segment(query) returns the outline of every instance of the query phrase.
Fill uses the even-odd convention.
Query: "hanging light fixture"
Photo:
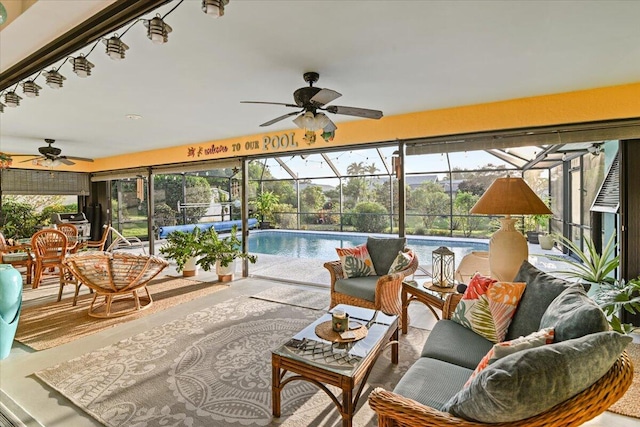
[[[53,159],[48,158],[44,159],[40,159],[34,162],[38,165],[44,167],[52,168],[61,165],[61,161],[57,159]]]
[[[4,111],[5,103],[4,105],[1,101],[0,104],[0,113],[4,113]]]
[[[53,69],[50,71],[43,71],[46,80],[46,84],[53,89],[59,89],[63,87],[63,81],[67,79],[60,74],[57,70]]]
[[[297,126],[308,131],[316,131],[324,128],[332,122],[324,113],[319,113],[315,114],[311,111],[307,111],[292,121],[297,125]]]
[[[125,59],[125,53],[129,48],[118,36],[117,32],[115,35],[108,39],[103,39],[102,41],[106,46],[106,52],[109,57],[113,60],[119,61]]]
[[[172,32],[172,28],[167,24],[163,20],[159,13],[155,17],[149,20],[144,20],[144,24],[147,28],[147,36],[153,43],[158,44],[165,44],[168,40],[168,33]]]
[[[202,9],[205,14],[215,17],[220,17],[224,15],[224,10],[225,6],[229,3],[229,0],[202,0]]]
[[[91,70],[95,65],[89,61],[81,54],[80,56],[71,59],[73,68],[73,72],[79,76],[77,77],[85,78],[91,75]]]
[[[22,98],[13,91],[10,91],[5,93],[5,102],[7,107],[15,108],[18,107]]]
[[[29,80],[22,83],[23,91],[24,95],[27,97],[33,98],[39,96],[39,92],[42,88],[38,85],[32,80]]]

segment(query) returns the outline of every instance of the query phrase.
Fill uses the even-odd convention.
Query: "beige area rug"
[[[152,281],[148,288],[154,302],[150,307],[132,315],[105,319],[90,317],[87,312],[94,294],[87,294],[79,297],[76,307],[72,306],[72,297],[57,302],[25,308],[21,312],[19,324],[15,339],[20,342],[36,350],[42,350],[61,345],[77,339],[103,330],[168,308],[227,288],[227,285],[203,282],[178,278],[163,278]],[[113,309],[117,309],[115,301]]]
[[[329,397],[315,386],[305,381],[294,381],[286,385],[282,392],[282,417],[274,420],[271,415],[271,351],[318,317],[318,311],[243,296],[232,299],[160,326],[115,344],[36,373],[38,377],[83,410],[105,425],[151,427],[169,425],[173,427],[248,426],[283,426],[288,427],[341,425],[341,417]],[[411,328],[410,334],[400,337],[400,363],[394,366],[390,361],[390,349],[385,350],[377,361],[359,401],[352,425],[359,427],[377,425],[375,414],[368,406],[367,395],[377,385],[391,390],[401,376],[418,357],[428,332]]]
[[[289,287],[277,287],[270,288],[255,295],[251,296],[253,298],[308,308],[316,310],[329,310],[330,294],[328,288],[325,292],[300,289]]]
[[[640,344],[632,343],[627,346],[626,350],[634,365],[634,377],[631,385],[623,397],[608,409],[608,411],[619,414],[631,417],[640,418]]]

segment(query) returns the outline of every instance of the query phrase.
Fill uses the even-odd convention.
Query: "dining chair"
[[[0,262],[4,264],[9,264],[15,267],[26,267],[26,283],[30,285],[32,281],[33,261],[33,257],[29,245],[20,245],[10,246],[7,242],[3,234],[0,231]]]
[[[61,300],[63,289],[66,284],[74,284],[76,288],[72,305],[76,305],[80,286],[81,284],[68,270],[63,261],[67,254],[67,237],[63,232],[56,229],[44,229],[37,232],[32,236],[31,247],[35,257],[33,289],[38,288],[43,275],[47,269],[57,269],[60,283],[60,285],[57,302]]]
[[[67,253],[71,254],[76,253],[79,247],[79,230],[75,225],[67,223],[59,224],[56,226],[58,230],[64,233],[67,238]]]

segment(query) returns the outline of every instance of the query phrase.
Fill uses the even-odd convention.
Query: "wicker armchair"
[[[22,245],[10,246],[5,239],[4,235],[0,231],[0,263],[9,264],[15,267],[26,267],[26,283],[30,285],[32,281],[33,261],[30,245]]]
[[[416,401],[378,387],[371,392],[368,399],[370,407],[378,414],[379,427],[405,426],[422,427],[530,427],[561,427],[578,426],[604,412],[620,398],[624,395],[631,384],[633,376],[633,365],[627,354],[623,352],[606,374],[591,386],[571,398],[540,414],[517,422],[488,424],[484,423],[469,421],[424,405]],[[455,294],[448,297],[443,310],[443,318],[449,319],[462,295]]]
[[[375,296],[375,301],[371,301],[335,291],[336,280],[345,278],[340,260],[325,263],[323,266],[329,270],[331,277],[331,298],[330,307],[332,308],[339,304],[348,304],[382,311],[387,314],[393,314],[400,316],[402,311],[400,293],[402,282],[404,278],[414,273],[418,266],[418,257],[414,254],[412,261],[406,269],[396,273],[380,276],[376,283]]]
[[[93,317],[116,317],[135,313],[151,306],[153,302],[146,285],[168,265],[167,261],[159,257],[147,255],[137,255],[125,253],[116,253],[97,251],[82,252],[68,256],[63,262],[77,280],[95,291],[93,299],[88,314]],[[127,303],[124,309],[112,311],[112,305],[114,298]],[[147,294],[141,298],[138,294],[139,290],[144,290]],[[104,297],[104,302],[96,304],[97,297]],[[123,296],[126,298],[117,298]]]

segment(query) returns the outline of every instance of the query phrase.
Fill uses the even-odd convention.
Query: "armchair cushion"
[[[404,249],[406,244],[406,238],[382,238],[368,237],[366,245],[372,260],[377,275],[380,276],[387,274],[398,253]]]
[[[496,361],[476,376],[469,386],[456,394],[442,409],[465,419],[489,423],[512,422],[530,417],[550,409],[584,390],[601,378],[613,365],[632,338],[612,331],[607,331],[515,353]]]
[[[588,296],[581,285],[577,284],[566,289],[557,297],[552,302],[543,314],[540,324],[540,328],[554,327],[555,331],[555,342],[576,338],[593,333],[605,331],[609,330],[609,324],[604,313],[596,303]]]
[[[375,276],[376,272],[371,258],[366,245],[365,244],[350,248],[335,248],[341,262],[343,272],[346,278],[350,278],[368,276]]]
[[[369,301],[375,302],[375,297],[376,285],[379,278],[378,276],[366,276],[362,277],[355,277],[347,279],[338,279],[335,283],[335,290],[336,292],[348,295]]]
[[[539,270],[528,262],[524,261],[519,271],[514,280],[516,282],[525,282],[527,285],[512,321],[507,331],[505,340],[511,340],[521,336],[526,336],[540,328],[540,322],[546,309],[557,296],[572,284],[564,280],[552,276]]]
[[[434,326],[427,339],[422,351],[421,356],[436,359],[473,370],[486,353],[492,348],[493,343],[475,333],[471,330],[451,320],[440,320]]]

